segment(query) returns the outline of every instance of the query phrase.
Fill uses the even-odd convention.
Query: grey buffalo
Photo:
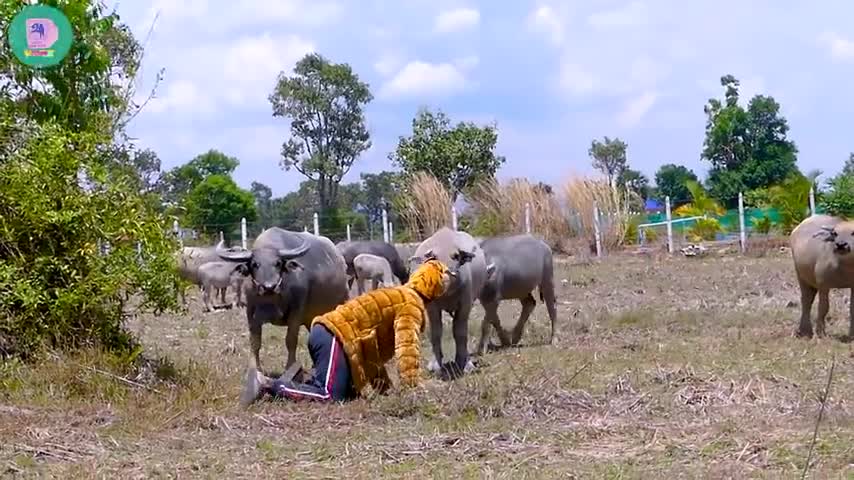
[[[199,266],[197,274],[202,287],[205,310],[209,312],[213,310],[210,300],[211,293],[213,292],[215,298],[217,293],[220,295],[222,304],[226,304],[226,294],[229,287],[233,289],[235,293],[236,301],[236,306],[243,306],[242,296],[243,282],[244,276],[237,271],[234,263],[219,260],[205,263]],[[235,305],[235,301],[231,303],[232,307]]]
[[[470,313],[475,301],[478,297],[486,279],[486,266],[484,254],[472,237],[467,233],[443,227],[421,243],[416,249],[414,254],[409,260],[410,272],[432,255],[452,269],[456,269],[457,273],[455,280],[442,296],[427,307],[430,329],[430,337],[434,358],[428,366],[429,370],[436,372],[444,369],[442,346],[442,313],[447,312],[453,316],[452,328],[456,348],[455,369],[467,372],[473,368],[468,349],[468,325]]]
[[[363,253],[356,256],[353,260],[356,281],[359,295],[365,293],[365,282],[369,279],[372,283],[372,290],[377,288],[381,282],[384,286],[393,286],[393,276],[391,268],[388,261],[383,257],[367,253]]]
[[[262,338],[262,326],[267,323],[287,327],[286,339],[287,357],[286,370],[296,362],[296,349],[301,325],[308,329],[313,318],[332,310],[348,299],[346,269],[343,257],[328,238],[305,232],[293,232],[273,226],[261,233],[255,240],[251,250],[240,252],[230,252],[220,249],[219,256],[224,260],[238,263],[238,271],[249,278],[244,287],[247,320],[250,334],[251,366],[261,371],[260,353]]]
[[[854,221],[844,221],[840,218],[826,215],[814,215],[801,222],[790,234],[790,244],[798,283],[801,293],[801,315],[797,335],[802,336],[813,336],[813,330],[810,316],[812,305],[817,293],[819,297],[815,334],[820,337],[825,335],[825,318],[829,310],[829,290],[833,288],[851,289],[849,305],[849,337],[854,338]]]
[[[387,242],[381,241],[345,241],[337,243],[336,247],[343,257],[346,264],[348,279],[348,288],[352,287],[355,276],[353,261],[357,255],[365,253],[371,254],[385,258],[388,262],[394,275],[399,279],[401,284],[407,283],[409,276],[409,272],[395,246]]]
[[[178,275],[183,279],[197,286],[201,286],[200,280],[198,274],[198,270],[200,266],[208,262],[221,260],[216,250],[223,247],[224,242],[220,241],[216,246],[208,247],[184,247],[176,254],[178,266]],[[186,297],[185,292],[181,289],[181,297],[182,303],[186,305]]]
[[[546,304],[551,324],[550,344],[554,341],[556,316],[553,256],[552,250],[544,241],[527,234],[484,239],[480,244],[487,262],[487,280],[480,294],[480,301],[485,311],[477,353],[482,354],[488,340],[491,327],[495,327],[503,347],[518,345],[524,331],[524,327],[535,307],[536,303],[532,293],[535,288],[539,288],[540,299]],[[522,311],[510,338],[502,327],[497,313],[500,301],[505,299],[518,299],[522,305]]]

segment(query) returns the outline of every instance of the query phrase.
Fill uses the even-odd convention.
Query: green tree
[[[841,174],[843,175],[854,176],[854,153],[850,153],[848,158],[843,167]]]
[[[58,68],[36,69],[20,64],[5,41],[0,49],[0,101],[3,109],[18,118],[25,118],[40,123],[54,123],[75,131],[109,130],[116,135],[132,116],[127,114],[132,108],[133,82],[140,65],[142,49],[128,26],[121,23],[118,14],[105,14],[106,7],[103,3],[89,0],[58,1],[41,2],[61,8],[73,27],[75,40],[67,56]],[[24,6],[30,3],[22,0],[6,0],[0,3],[0,18],[5,32],[13,17]]]
[[[726,88],[724,102],[717,99],[710,99],[704,109],[707,119],[705,140],[701,157],[712,164],[706,183],[713,197],[729,206],[735,206],[739,192],[744,192],[777,184],[799,172],[797,165],[797,147],[787,136],[789,128],[787,121],[780,113],[780,106],[771,96],[757,95],[750,100],[746,109],[738,105],[739,95],[738,91],[739,83],[731,74],[721,77],[721,85]]]
[[[617,186],[617,181],[620,176],[627,168],[627,144],[618,138],[612,139],[606,136],[600,141],[593,139],[587,153],[592,160],[593,167],[605,174],[609,184],[613,187]]]
[[[268,98],[272,105],[273,117],[284,117],[290,119],[291,137],[282,145],[280,166],[286,171],[295,169],[315,184],[320,209],[324,211],[337,205],[338,186],[360,155],[371,146],[363,109],[373,98],[367,83],[363,83],[347,63],[333,63],[318,53],[310,53],[297,62],[292,78],[280,73],[274,91]]]
[[[828,214],[848,218],[854,218],[854,152],[849,157],[840,173],[827,182],[828,189],[823,196],[823,205]]]
[[[663,201],[668,195],[674,208],[690,201],[690,193],[686,185],[687,180],[696,181],[700,181],[693,171],[681,165],[669,164],[665,164],[660,167],[655,174],[655,182],[657,190],[657,197]]]
[[[208,176],[192,188],[186,199],[186,218],[192,226],[208,231],[212,228],[214,231],[221,230],[229,235],[239,226],[241,218],[246,218],[247,222],[256,221],[257,215],[255,204],[255,199],[252,193],[242,189],[228,176],[220,174],[216,174]]]
[[[65,0],[60,6],[75,29],[75,42],[70,53],[58,68],[32,69],[18,63],[5,42],[0,47],[0,250],[0,354],[37,358],[41,347],[64,348],[95,346],[126,354],[125,359],[137,358],[138,344],[122,326],[125,298],[139,293],[142,309],[177,310],[177,278],[174,259],[177,243],[168,235],[168,221],[143,198],[155,162],[130,148],[124,128],[138,110],[131,102],[133,82],[141,56],[141,48],[116,13],[105,15],[102,4],[85,0]],[[4,1],[0,3],[0,24],[6,26],[27,1]],[[110,244],[109,252],[99,255],[97,245]],[[137,241],[143,248],[141,256],[137,251]]]
[[[274,222],[272,213],[272,191],[270,187],[259,182],[253,181],[250,187],[250,191],[254,197],[257,216],[257,220],[266,228],[274,226]]]
[[[364,206],[364,210],[368,218],[369,224],[381,224],[382,214],[382,209],[386,209],[389,220],[395,222],[394,213],[391,209],[397,194],[400,189],[401,174],[397,172],[387,171],[383,171],[378,173],[362,173],[361,176]]]
[[[617,180],[618,186],[623,190],[627,189],[636,194],[643,200],[649,198],[651,192],[649,184],[649,180],[643,173],[626,167],[620,174]]]
[[[460,122],[452,127],[449,117],[439,109],[435,114],[423,106],[418,112],[412,122],[412,134],[408,137],[400,136],[395,150],[389,154],[389,159],[407,174],[423,171],[431,173],[449,190],[454,200],[465,190],[483,179],[494,177],[499,167],[505,162],[505,157],[494,154],[498,137],[496,124],[481,127],[471,122]]]
[[[768,193],[770,204],[779,211],[781,219],[780,224],[784,234],[788,235],[792,230],[796,226],[809,215],[809,193],[811,188],[817,190],[817,178],[821,172],[814,171],[805,176],[799,172],[793,174],[782,182],[769,188]]]
[[[210,176],[217,175],[230,176],[239,164],[239,160],[214,149],[212,149],[197,156],[187,163],[173,168],[165,173],[161,181],[161,191],[168,204],[179,205],[194,187]]]

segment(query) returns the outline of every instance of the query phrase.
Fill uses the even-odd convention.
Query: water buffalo
[[[849,337],[854,339],[854,251],[854,221],[844,221],[840,218],[826,215],[814,215],[801,222],[790,234],[790,243],[797,279],[801,293],[801,315],[797,336],[813,336],[813,331],[810,315],[813,302],[817,293],[819,297],[819,303],[816,321],[816,335],[820,337],[825,335],[825,318],[829,309],[829,290],[833,288],[850,289]]]
[[[266,323],[288,327],[285,341],[288,354],[286,369],[295,363],[300,324],[308,330],[312,318],[330,311],[348,299],[346,268],[344,259],[329,239],[306,232],[295,232],[276,227],[272,227],[264,231],[255,239],[251,250],[232,252],[220,250],[218,255],[224,260],[238,263],[237,270],[250,279],[244,286],[247,320],[250,334],[251,366],[261,371],[260,352],[262,337],[262,326]]]
[[[434,372],[442,371],[444,367],[442,347],[442,315],[445,310],[453,316],[452,328],[456,348],[455,365],[457,370],[469,372],[473,367],[468,350],[468,324],[470,312],[486,280],[486,265],[483,251],[469,234],[444,227],[436,232],[417,247],[413,256],[409,258],[409,267],[411,272],[428,257],[434,256],[449,267],[458,271],[455,280],[442,296],[427,307],[430,329],[430,337],[434,358],[428,365],[428,369]]]
[[[553,257],[552,249],[543,241],[529,234],[523,234],[503,237],[487,238],[480,243],[487,262],[487,279],[479,298],[485,312],[477,354],[482,354],[488,340],[491,326],[495,327],[503,347],[518,345],[529,317],[535,308],[536,302],[532,294],[534,288],[539,288],[540,298],[546,305],[550,319],[551,326],[550,343],[554,342],[556,316]],[[502,327],[498,314],[499,303],[504,299],[518,299],[522,305],[522,311],[510,338]]]
[[[226,294],[229,287],[232,287],[235,293],[237,306],[243,306],[244,302],[242,301],[243,277],[236,269],[233,263],[219,260],[205,263],[199,266],[197,273],[203,292],[203,298],[205,310],[209,312],[213,310],[210,300],[211,293],[215,288],[214,298],[218,292],[224,305],[226,302]],[[235,301],[231,303],[232,307],[235,305]]]
[[[393,286],[393,275],[388,261],[383,257],[367,253],[363,253],[356,256],[353,260],[356,281],[359,295],[365,293],[365,281],[371,280],[372,284],[372,290],[377,289],[381,282],[384,286]]]
[[[345,241],[337,243],[336,247],[343,257],[346,263],[348,279],[348,287],[352,287],[355,276],[353,261],[356,256],[363,253],[367,253],[379,256],[385,258],[391,267],[393,274],[399,279],[401,284],[407,283],[409,276],[409,272],[395,246],[387,242],[381,241]]]
[[[223,247],[224,242],[221,240],[216,246],[210,247],[184,247],[176,254],[178,265],[178,273],[181,278],[188,281],[194,285],[201,286],[200,280],[198,274],[198,270],[200,266],[208,262],[220,260],[216,250]],[[182,289],[180,292],[182,303],[186,306],[186,297],[185,293]]]

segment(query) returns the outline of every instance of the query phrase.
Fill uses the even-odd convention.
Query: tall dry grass
[[[515,178],[503,185],[492,179],[482,181],[471,188],[466,197],[474,211],[477,234],[482,235],[513,234],[526,232],[525,215],[526,205],[530,205],[530,214],[531,232],[542,238],[554,248],[562,250],[562,242],[569,233],[568,224],[558,198],[524,178]]]
[[[623,244],[625,240],[630,218],[628,193],[615,191],[604,178],[573,175],[564,182],[562,191],[566,207],[570,216],[571,226],[575,233],[587,239],[591,242],[595,242],[594,218],[594,205],[598,205],[600,213],[600,228],[602,244],[605,248],[614,248]]]
[[[399,214],[410,234],[412,239],[421,239],[429,236],[442,227],[451,225],[451,217],[452,197],[449,191],[432,174],[425,172],[417,172],[409,176],[405,183],[403,192],[398,203]]]

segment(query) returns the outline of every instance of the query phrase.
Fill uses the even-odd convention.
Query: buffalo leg
[[[205,308],[205,311],[209,312],[213,310],[212,309],[210,297],[210,290],[213,288],[210,286],[205,286],[202,288],[203,292],[203,300]]]
[[[485,315],[481,325],[481,337],[478,343],[477,355],[482,355],[489,341],[491,327],[495,327],[496,332],[499,338],[502,347],[506,347],[510,345],[510,339],[501,325],[498,313],[499,301],[481,301],[482,305],[485,311]]]
[[[553,284],[550,282],[541,284],[540,288],[540,292],[547,309],[550,320],[550,327],[551,327],[549,344],[554,344],[556,331],[556,319],[557,315],[556,308],[556,301]]]
[[[365,279],[362,277],[358,277],[356,281],[357,285],[357,291],[358,295],[361,295],[365,293]]]
[[[428,364],[428,370],[437,372],[441,370],[443,360],[442,343],[442,338],[443,328],[442,319],[443,311],[434,305],[429,305],[427,309],[430,333],[430,338],[434,359]]]
[[[300,327],[304,325],[303,321],[304,312],[302,308],[299,308],[288,315],[286,325],[287,331],[285,341],[287,352],[287,361],[285,367],[286,370],[292,366],[296,361],[296,352],[299,337]]]
[[[829,289],[822,289],[818,291],[819,300],[818,305],[818,312],[816,320],[816,336],[822,337],[826,335],[825,319],[829,311]]]
[[[527,297],[519,300],[522,305],[522,310],[519,318],[513,330],[511,342],[513,346],[517,345],[521,339],[525,327],[528,320],[536,305],[536,302],[533,296],[529,293]]]
[[[799,326],[797,334],[799,336],[811,337],[813,334],[813,329],[811,319],[811,309],[817,293],[817,289],[799,280],[799,285],[801,292],[801,314]]]
[[[219,290],[221,301],[221,302],[223,305],[227,303],[226,302],[227,286],[226,288],[220,288]]]
[[[471,371],[474,367],[469,357],[468,346],[468,322],[472,306],[469,304],[465,306],[461,306],[454,312],[452,325],[455,344],[456,348],[455,357],[456,366],[462,371],[466,372]]]
[[[262,325],[253,321],[252,316],[255,310],[251,308],[247,308],[247,315],[249,318],[249,326],[250,348],[251,351],[250,366],[261,372],[260,350],[262,343]]]

